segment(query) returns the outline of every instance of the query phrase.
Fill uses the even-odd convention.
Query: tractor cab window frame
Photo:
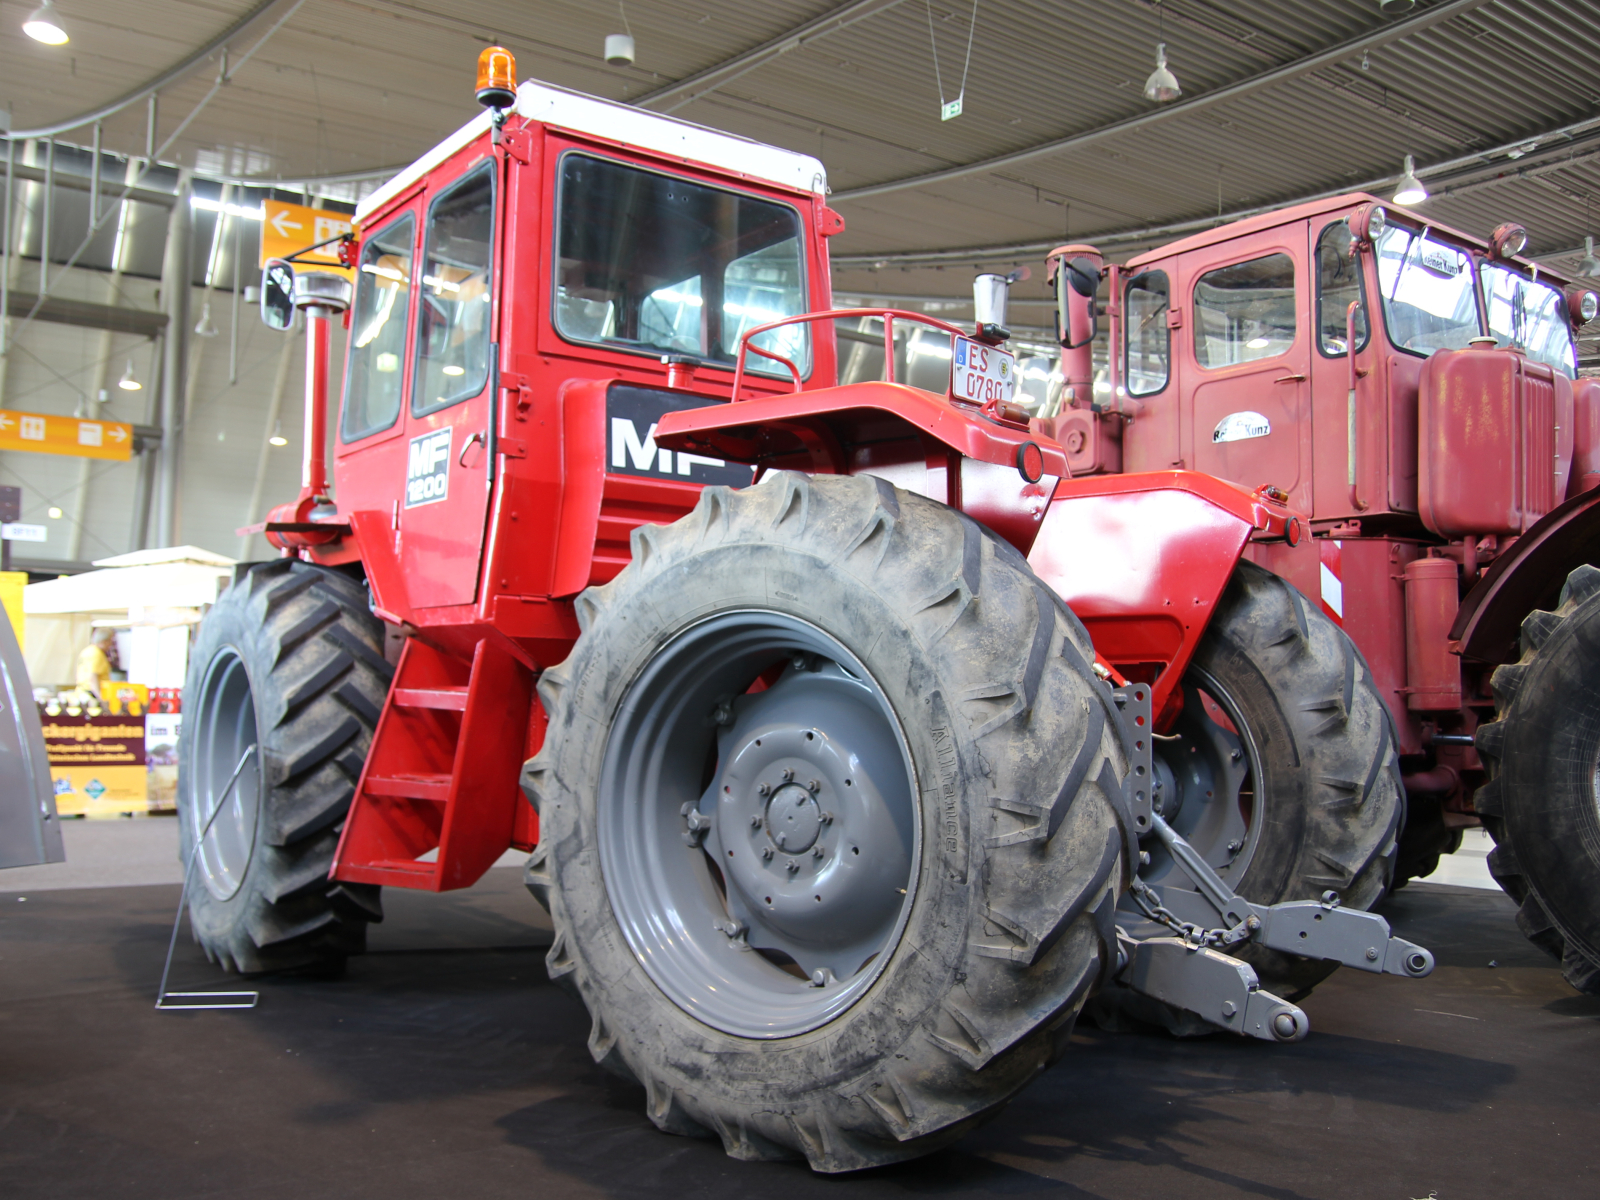
[[[414,212],[407,211],[362,240],[356,282],[340,429],[340,443],[349,444],[393,428],[400,415],[404,394],[404,368],[413,280],[417,221]]]
[[[1473,258],[1465,248],[1434,237],[1432,228],[1391,223],[1373,248],[1386,336],[1396,350],[1425,359],[1442,349],[1465,349],[1483,331]]]
[[[470,169],[433,199],[428,208],[417,312],[411,404],[412,416],[428,415],[480,395],[488,382],[491,356],[495,248],[496,174],[492,158]]]
[[[739,336],[756,325],[807,312],[809,284],[805,222],[795,205],[580,150],[565,150],[558,160],[554,221],[557,268],[551,283],[551,321],[556,334],[567,342],[658,359],[667,354],[689,354],[709,369],[733,370]],[[812,371],[811,325],[797,323],[762,334],[751,343],[793,360],[804,380]],[[746,355],[746,372],[787,377],[787,367],[752,353]]]
[[[1168,319],[1171,297],[1170,279],[1165,269],[1142,270],[1129,277],[1124,285],[1123,385],[1130,396],[1143,397],[1158,394],[1167,388],[1171,373],[1171,330]]]
[[[1347,219],[1341,219],[1324,227],[1318,238],[1315,254],[1316,272],[1317,350],[1325,358],[1344,358],[1347,352],[1346,341],[1348,333],[1347,313],[1348,305],[1353,299],[1360,304],[1356,314],[1356,353],[1364,350],[1370,342],[1370,326],[1365,280],[1360,258],[1350,254],[1353,236]]]
[[[1293,254],[1277,250],[1206,271],[1195,280],[1192,291],[1194,356],[1200,369],[1219,370],[1289,354],[1298,339],[1296,264]]]
[[[1489,335],[1495,337],[1497,346],[1519,348],[1530,358],[1551,366],[1571,378],[1576,378],[1576,350],[1565,297],[1560,290],[1542,281],[1535,281],[1511,264],[1483,260],[1480,264],[1480,280]]]

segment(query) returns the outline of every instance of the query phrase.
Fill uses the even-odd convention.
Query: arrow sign
[[[0,450],[13,450],[122,461],[130,460],[133,426],[127,423],[73,417],[0,410]]]
[[[264,268],[270,260],[287,258],[325,240],[353,231],[352,216],[346,214],[269,199],[263,201],[263,218],[260,265]],[[336,243],[296,260],[295,269],[330,270],[353,280],[353,272],[339,265]]]
[[[303,224],[289,220],[289,213],[285,211],[275,213],[268,222],[281,238],[292,239],[293,235],[291,231],[296,231],[304,228]]]

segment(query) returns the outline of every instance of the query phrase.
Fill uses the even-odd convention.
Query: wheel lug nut
[[[750,820],[751,829],[759,829],[762,823],[761,817],[758,815],[753,815]]]
[[[820,821],[825,826],[831,825],[834,820],[834,815],[830,812],[823,812],[820,816]]]
[[[1231,751],[1230,756],[1232,761],[1237,762],[1241,760],[1242,756],[1242,751],[1236,748]]]
[[[800,864],[798,860],[794,859],[790,859],[787,864],[787,871],[791,874],[798,872]]]
[[[795,772],[790,768],[785,768],[782,772],[782,778],[784,782],[791,782],[794,778]]]
[[[806,786],[808,791],[814,794],[820,790],[821,784],[819,780],[813,779],[807,782]]]
[[[824,854],[823,848],[819,845],[813,847],[812,853],[813,859],[821,859]]]
[[[772,847],[769,846],[762,848],[761,855],[763,861],[769,861],[773,858],[774,852]]]
[[[772,790],[771,785],[765,782],[758,783],[756,791],[759,796],[768,796]]]

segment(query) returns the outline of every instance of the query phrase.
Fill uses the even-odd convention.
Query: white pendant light
[[[118,383],[120,389],[128,391],[141,391],[142,385],[135,376],[132,362],[130,358],[127,362],[125,371]]]
[[[70,40],[60,17],[51,0],[45,0],[23,23],[23,30],[31,38],[39,42],[52,46],[66,44]]]
[[[1577,272],[1586,277],[1600,278],[1600,260],[1595,256],[1593,236],[1585,236],[1585,256],[1578,265]]]
[[[275,424],[274,432],[269,438],[269,444],[276,447],[282,447],[288,444],[287,438],[281,433],[281,421]]]
[[[1417,204],[1428,198],[1429,193],[1415,173],[1414,156],[1407,154],[1404,159],[1404,170],[1393,197],[1395,203],[1405,205]]]
[[[1178,98],[1181,94],[1181,88],[1175,76],[1168,67],[1164,42],[1158,44],[1156,57],[1157,67],[1147,79],[1143,93],[1146,98],[1157,103],[1169,102]]]
[[[210,301],[206,301],[203,305],[201,320],[195,327],[194,332],[197,336],[209,338],[218,336],[219,332],[212,321]]]

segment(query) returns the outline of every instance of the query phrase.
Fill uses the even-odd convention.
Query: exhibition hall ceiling
[[[70,43],[45,47],[20,33],[34,0],[0,3],[0,100],[16,137],[49,132],[133,94],[207,47],[228,41],[160,92],[155,135],[163,159],[214,177],[367,190],[474,115],[473,66],[479,49],[499,41],[516,53],[519,73],[820,156],[848,230],[833,242],[839,291],[861,295],[966,296],[973,267],[1038,261],[1051,243],[1101,241],[1118,257],[1236,213],[1356,187],[1390,193],[1409,153],[1432,194],[1416,212],[1481,235],[1505,219],[1527,225],[1532,256],[1571,270],[1600,217],[1600,8],[1579,0],[1433,0],[1387,16],[1376,0],[1064,0],[805,0],[769,5],[736,0],[632,0],[624,5],[528,0],[60,0]],[[136,156],[146,151],[148,108],[143,99],[102,121],[104,148]],[[1143,95],[1161,41],[1182,92],[1160,104]],[[608,65],[601,52],[606,35],[626,32],[635,40],[633,65]],[[62,142],[89,144],[89,126],[54,133]],[[941,103],[961,95],[961,115],[941,121]],[[1043,296],[1038,277],[1021,294]]]

